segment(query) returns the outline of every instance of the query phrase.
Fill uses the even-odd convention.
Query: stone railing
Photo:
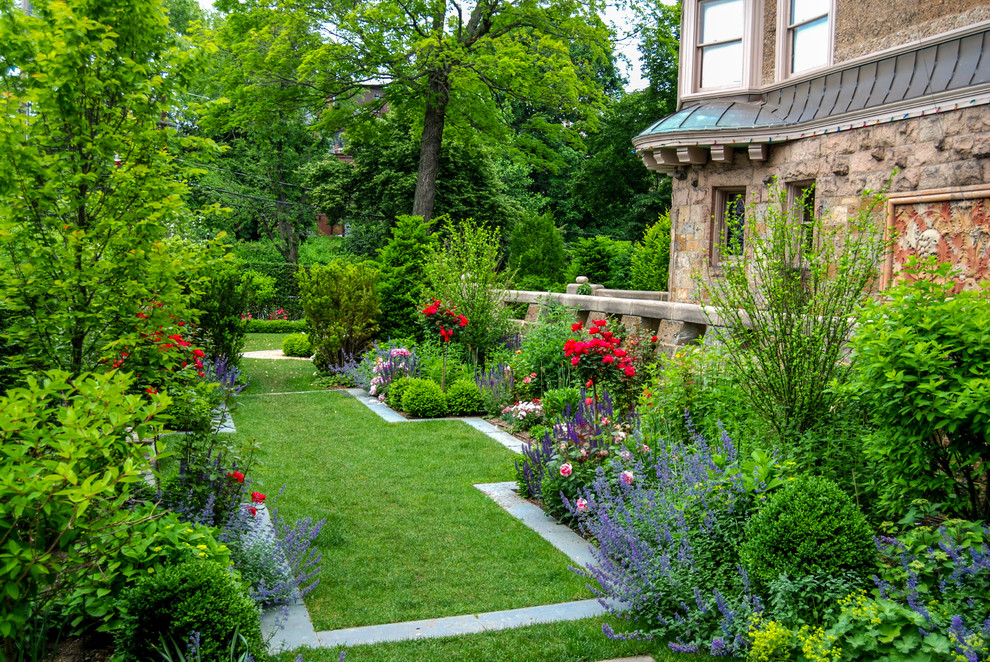
[[[549,300],[577,310],[577,320],[585,323],[597,313],[620,317],[622,323],[631,330],[640,329],[650,330],[658,336],[660,348],[669,354],[677,348],[697,341],[704,336],[710,325],[719,323],[719,318],[713,310],[699,305],[667,301],[667,292],[652,292],[621,290],[609,290],[599,285],[591,285],[591,294],[577,294],[577,288],[587,283],[587,279],[579,278],[577,283],[568,285],[566,294],[516,290],[506,291],[505,303],[525,303],[529,305],[523,325],[535,322],[539,315],[541,305]]]

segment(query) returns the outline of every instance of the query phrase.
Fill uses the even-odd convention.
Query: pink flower
[[[588,511],[588,504],[587,500],[583,498],[579,498],[576,502],[576,510],[582,513]]]
[[[580,358],[576,356],[571,359],[571,362],[573,366],[577,366],[580,362]]]
[[[593,398],[591,397],[587,397],[585,400],[585,405],[587,406],[591,406],[593,403]]]
[[[634,474],[630,471],[627,470],[620,473],[619,478],[621,483],[627,485],[631,485],[634,480]]]
[[[560,467],[559,471],[562,477],[569,477],[572,473],[572,465],[569,463],[565,463]]]
[[[650,448],[648,445],[644,444],[640,447],[639,451],[645,454],[650,452]]]
[[[523,379],[523,383],[528,384],[532,381],[531,378],[527,376]]]

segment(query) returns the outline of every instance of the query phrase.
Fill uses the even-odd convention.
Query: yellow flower
[[[209,548],[204,544],[200,544],[196,546],[198,547],[197,548],[201,550],[206,550]]]

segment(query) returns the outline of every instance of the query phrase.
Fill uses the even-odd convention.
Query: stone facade
[[[698,293],[695,277],[710,278],[708,259],[712,239],[714,192],[719,187],[745,187],[748,202],[754,203],[757,215],[770,204],[768,184],[774,176],[781,183],[815,183],[816,191],[815,207],[833,223],[841,224],[857,211],[863,189],[879,190],[890,180],[889,192],[894,195],[948,189],[974,189],[990,181],[990,114],[985,107],[967,107],[922,117],[892,121],[836,133],[808,137],[770,146],[767,162],[751,162],[744,147],[735,149],[733,162],[689,166],[684,172],[685,177],[673,181],[670,300],[676,302],[696,302]],[[938,232],[942,252],[966,256],[972,282],[985,279],[990,228],[985,211],[990,200],[974,202],[970,200],[939,201],[935,212],[926,207],[907,209],[901,215],[914,213],[912,244],[902,242],[893,259],[902,261],[909,253],[927,250],[924,244],[935,236],[930,232],[923,241],[921,236],[930,229]],[[895,220],[894,229],[902,234],[908,229],[907,220]],[[886,223],[887,218],[877,217],[877,224]]]

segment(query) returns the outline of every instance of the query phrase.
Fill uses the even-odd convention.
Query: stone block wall
[[[754,203],[758,216],[771,204],[767,184],[774,175],[782,183],[816,183],[816,207],[833,223],[842,224],[858,210],[863,189],[880,190],[897,170],[888,190],[892,193],[917,192],[953,187],[974,187],[990,181],[990,112],[983,106],[947,110],[934,115],[890,122],[772,145],[766,162],[751,162],[744,147],[735,150],[733,164],[711,163],[688,168],[684,179],[673,181],[670,301],[696,302],[698,290],[694,277],[710,278],[708,266],[715,188],[746,186],[748,202]],[[881,215],[877,219],[878,225],[887,222]]]

